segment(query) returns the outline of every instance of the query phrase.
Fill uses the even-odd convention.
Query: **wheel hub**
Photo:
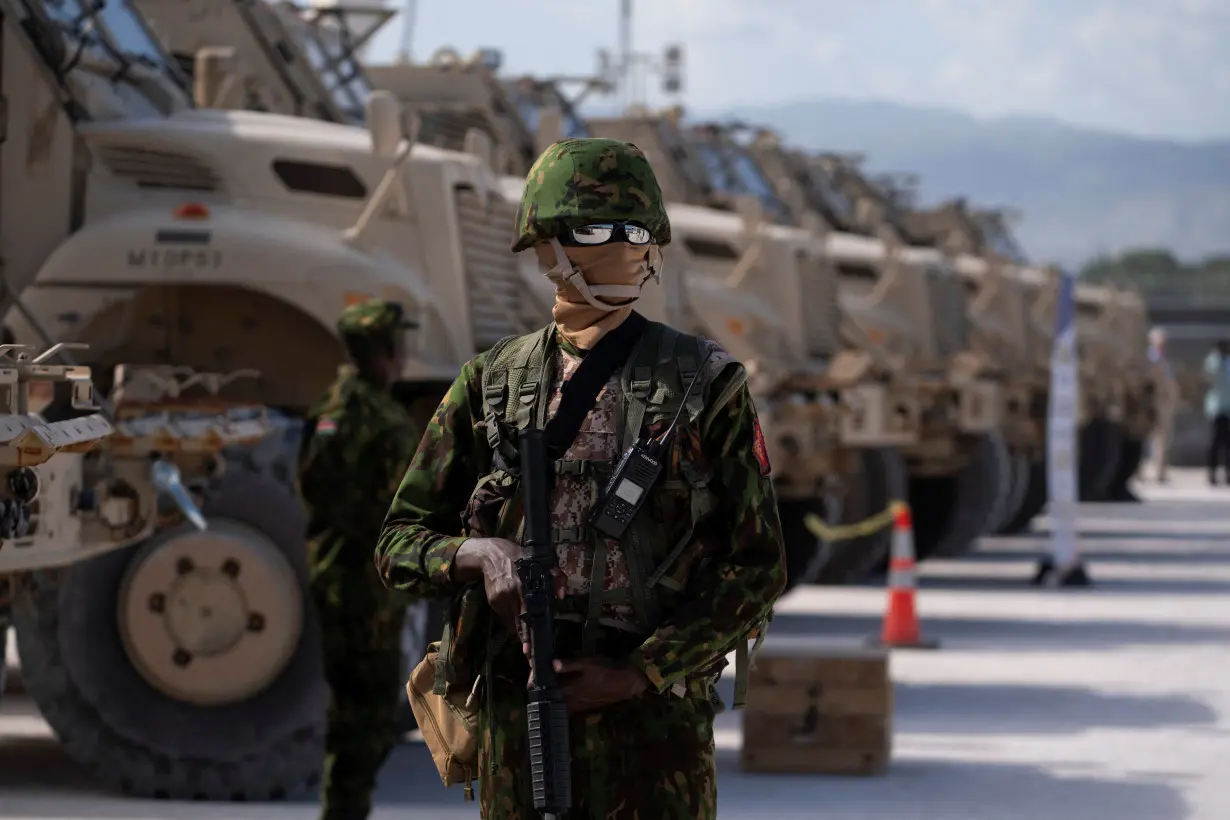
[[[151,601],[153,607],[163,606],[166,626],[173,640],[192,656],[215,656],[232,648],[242,639],[248,618],[249,607],[242,590],[234,578],[225,573],[206,568],[193,569],[173,581],[166,604],[160,601],[161,594],[156,592]]]
[[[249,698],[273,682],[293,655],[301,634],[303,600],[298,577],[276,546],[258,531],[234,521],[214,519],[206,531],[180,530],[140,551],[127,570],[118,601],[119,627],[124,646],[137,671],[155,688],[175,699],[200,705],[219,705]]]

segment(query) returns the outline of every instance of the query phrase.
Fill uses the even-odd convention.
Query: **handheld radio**
[[[624,453],[603,490],[591,513],[589,525],[602,535],[617,540],[621,538],[647,499],[648,492],[658,480],[664,466],[662,460],[677,424],[699,376],[712,353],[710,350],[686,387],[678,408],[668,428],[659,440],[643,441],[639,439]]]

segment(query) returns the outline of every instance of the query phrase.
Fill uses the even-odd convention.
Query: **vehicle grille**
[[[462,245],[476,352],[485,351],[505,336],[530,332],[530,328],[522,318],[523,287],[519,274],[518,259],[509,251],[516,214],[516,204],[495,196],[490,197],[490,208],[485,208],[479,196],[471,189],[459,187],[456,191],[456,205]]]
[[[221,189],[221,179],[210,167],[201,161],[181,153],[143,147],[105,145],[94,147],[95,156],[115,176],[133,181],[141,188],[174,189],[201,191],[215,191]]]
[[[799,255],[800,294],[804,308],[804,336],[809,357],[830,358],[837,353],[840,343],[840,310],[836,275],[822,257]]]

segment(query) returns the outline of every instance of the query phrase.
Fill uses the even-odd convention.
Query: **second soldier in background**
[[[404,357],[404,330],[411,326],[398,304],[375,299],[347,307],[337,326],[351,360],[325,394],[309,411],[300,458],[299,488],[310,517],[309,531],[312,590],[323,632],[326,675],[332,692],[320,820],[361,820],[369,816],[376,775],[395,744],[397,697],[402,685],[401,637],[406,601],[384,589],[372,564],[372,552],[386,511],[422,434],[406,411],[390,394],[390,384],[399,376]]]

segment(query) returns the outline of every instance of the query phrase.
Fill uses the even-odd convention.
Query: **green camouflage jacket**
[[[715,468],[710,488],[721,500],[695,532],[694,550],[710,560],[691,563],[699,569],[687,579],[686,594],[627,661],[642,671],[659,692],[719,663],[753,627],[768,616],[785,583],[784,554],[779,517],[756,412],[745,385],[721,408],[707,407],[698,436],[701,455]],[[482,422],[483,416],[482,374],[487,357],[486,352],[465,364],[434,416],[389,509],[377,547],[376,564],[386,586],[422,597],[455,597],[462,589],[450,576],[454,556],[465,539],[462,518],[479,478],[490,472],[492,454]],[[708,385],[706,400],[722,394],[725,380],[741,376],[740,366],[731,364]],[[670,524],[681,536],[688,522],[682,518]]]
[[[357,567],[370,566],[371,550],[380,535],[380,523],[420,439],[420,431],[405,409],[383,387],[360,377],[353,368],[345,365],[325,395],[309,411],[300,456],[299,491],[310,517],[308,533],[316,571],[333,566]]]

